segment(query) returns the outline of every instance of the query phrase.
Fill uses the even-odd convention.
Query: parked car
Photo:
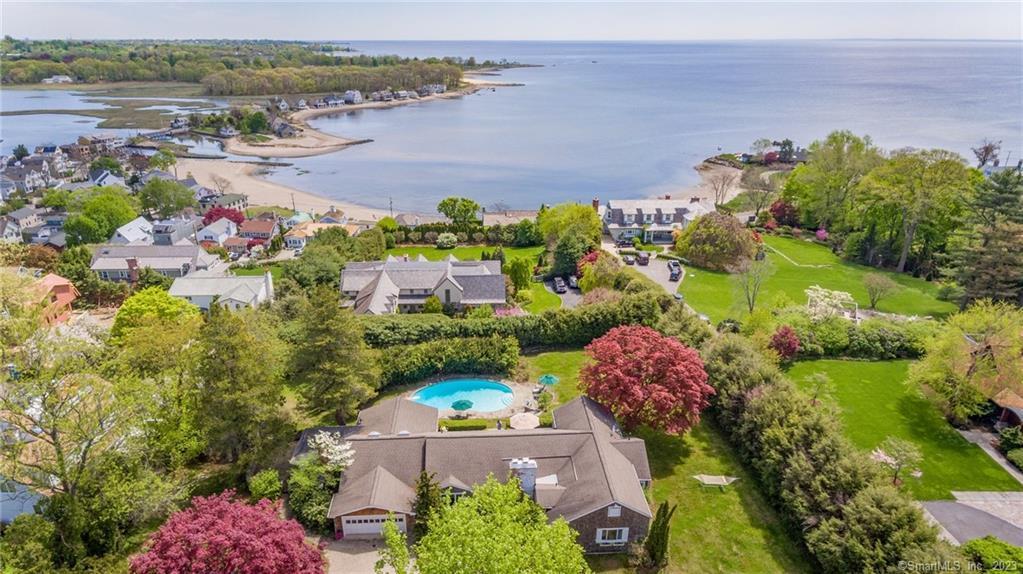
[[[637,263],[644,266],[649,264],[650,258],[650,253],[645,251],[640,251],[637,255]]]
[[[626,265],[633,265],[636,261],[635,257],[631,255],[624,255],[622,258]]]
[[[567,282],[569,287],[573,289],[579,289],[579,286],[577,277],[573,275],[570,275]]]
[[[669,272],[669,281],[677,281],[681,279],[682,273],[682,269],[681,264],[677,261],[669,260],[667,265]]]
[[[619,248],[629,248],[633,247],[633,242],[629,239],[621,239],[616,242],[616,246]]]
[[[567,292],[567,287],[564,281],[561,277],[556,277],[554,280],[554,291],[557,293],[562,294]]]

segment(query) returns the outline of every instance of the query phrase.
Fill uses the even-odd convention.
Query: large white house
[[[186,300],[207,312],[215,303],[230,310],[237,310],[246,307],[255,307],[274,299],[272,275],[267,271],[263,276],[224,276],[201,273],[176,279],[169,290],[169,294]]]
[[[684,228],[695,219],[711,211],[697,200],[687,199],[682,200],[666,198],[664,199],[609,200],[605,206],[600,206],[598,200],[594,199],[594,205],[601,217],[604,229],[615,241],[624,240],[640,237],[642,241],[649,243],[671,243],[674,239],[674,233]]]
[[[205,242],[210,243],[214,243],[222,247],[227,238],[238,235],[238,227],[232,220],[225,218],[220,218],[197,232],[196,237],[197,241],[201,243]]]
[[[139,217],[123,225],[116,230],[110,239],[108,243],[124,245],[129,244],[133,245],[152,244],[154,228],[152,223],[140,215]]]

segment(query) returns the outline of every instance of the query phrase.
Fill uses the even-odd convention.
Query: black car
[[[650,260],[650,256],[649,252],[642,251],[637,254],[637,261],[639,265],[648,265]]]
[[[669,281],[680,281],[682,274],[681,268],[673,267],[669,267]]]
[[[579,289],[578,281],[575,275],[570,275],[567,282],[569,287],[573,289]]]
[[[557,293],[562,294],[567,292],[567,287],[563,279],[557,276],[554,280],[554,291]]]
[[[623,239],[616,242],[616,246],[620,248],[629,248],[633,247],[633,242],[627,239]]]

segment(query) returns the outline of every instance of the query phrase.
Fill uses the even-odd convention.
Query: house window
[[[644,214],[644,218],[647,223],[653,222],[653,214]]]
[[[626,543],[628,538],[628,528],[597,528],[596,542],[601,545],[622,545]]]
[[[626,216],[625,214],[625,222],[630,224],[633,223],[634,217],[635,216],[631,214],[627,214]]]
[[[450,289],[445,289],[445,303],[450,303],[451,301],[451,294]]]
[[[608,512],[607,516],[610,518],[619,517],[621,516],[621,506],[617,505],[612,505],[608,507]]]

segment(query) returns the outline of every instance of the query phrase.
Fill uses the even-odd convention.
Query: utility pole
[[[297,211],[294,195],[294,193],[291,193],[291,197],[293,206],[293,211]]]
[[[393,199],[390,195],[389,198],[389,212],[391,217],[393,218]]]

